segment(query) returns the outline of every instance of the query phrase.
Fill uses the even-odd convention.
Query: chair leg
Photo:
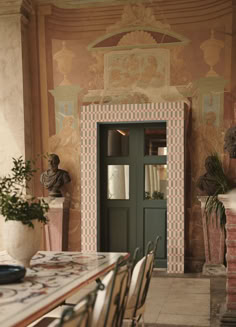
[[[143,313],[141,317],[142,319],[142,327],[145,327],[144,317]]]
[[[140,318],[142,317],[143,322],[142,323],[142,327],[144,327],[144,321],[142,316],[141,314],[138,318],[134,318],[132,321],[131,327],[138,327],[139,325]]]
[[[143,327],[145,327],[144,317],[142,313],[138,318],[139,319],[135,319],[135,325],[132,326],[139,326],[139,322],[141,322],[142,326]],[[142,319],[142,323],[141,321]]]

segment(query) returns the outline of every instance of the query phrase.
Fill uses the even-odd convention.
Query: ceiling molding
[[[22,14],[26,17],[28,17],[31,13],[33,11],[33,7],[32,0],[0,0],[0,15],[9,15]]]
[[[35,0],[36,5],[52,4],[58,7],[58,8],[67,9],[73,9],[87,7],[91,7],[102,6],[106,5],[113,6],[122,5],[135,2],[133,0]],[[151,3],[149,2],[153,0],[135,0],[136,4],[137,3]],[[157,2],[161,4],[163,0],[160,0]]]

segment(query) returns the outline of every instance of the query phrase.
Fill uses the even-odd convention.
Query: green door
[[[167,158],[166,135],[166,122],[157,122],[159,123],[133,124],[99,124],[99,172],[98,183],[99,187],[98,198],[99,207],[98,224],[99,228],[98,247],[100,251],[113,252],[123,252],[127,251],[133,253],[136,247],[140,247],[143,255],[145,250],[146,245],[149,240],[154,240],[157,234],[161,236],[155,266],[158,267],[166,267],[167,260],[166,241],[167,201],[166,197],[167,191]]]

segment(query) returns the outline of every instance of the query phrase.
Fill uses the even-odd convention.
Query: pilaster
[[[8,174],[12,166],[12,157],[29,157],[31,150],[31,134],[26,134],[30,131],[31,119],[31,90],[29,80],[29,74],[28,61],[26,56],[28,53],[28,34],[27,32],[29,19],[33,10],[31,0],[0,0],[0,37],[1,41],[0,52],[0,124],[0,145],[2,160],[0,166],[0,171],[2,175]],[[0,248],[2,238],[0,233]]]
[[[0,97],[1,113],[0,118],[1,126],[0,139],[1,149],[3,148],[5,159],[5,167],[0,167],[2,172],[6,173],[9,169],[12,156],[18,156],[29,157],[31,144],[26,140],[30,140],[31,135],[25,135],[25,131],[30,129],[31,122],[30,118],[31,98],[31,92],[29,80],[29,70],[27,57],[28,55],[28,37],[27,33],[29,18],[33,10],[31,0],[10,0],[8,1],[0,0],[0,36],[1,40],[0,57],[1,66],[0,71]],[[8,141],[6,146],[6,138]]]
[[[40,86],[40,93],[41,111],[42,143],[42,147],[43,153],[47,153],[49,149],[49,143],[48,145],[49,135],[49,124],[48,101],[48,91],[47,76],[46,53],[46,43],[45,24],[45,20],[46,16],[51,14],[51,5],[45,5],[39,7],[37,12],[38,20],[38,32],[39,64]],[[45,170],[47,165],[46,159],[43,162],[43,170]]]

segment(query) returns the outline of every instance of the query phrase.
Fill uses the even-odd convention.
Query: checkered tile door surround
[[[122,122],[153,122],[162,120],[167,122],[168,173],[167,196],[167,271],[170,273],[184,273],[184,116],[185,118],[184,102],[165,102],[167,103],[100,105],[95,104],[81,107],[81,229],[82,251],[96,251],[97,241],[97,124],[105,122],[109,123]]]

